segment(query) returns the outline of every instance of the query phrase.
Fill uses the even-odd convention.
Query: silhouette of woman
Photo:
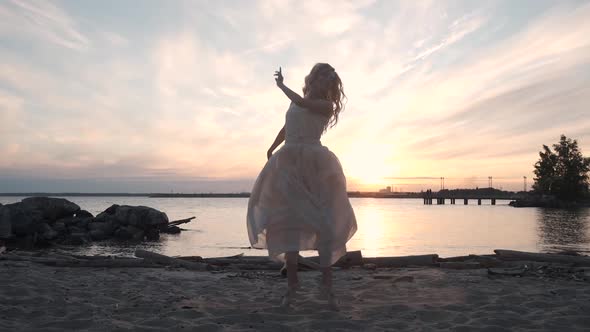
[[[345,96],[340,77],[331,65],[324,63],[317,63],[305,78],[302,97],[284,85],[281,68],[275,73],[277,85],[292,102],[286,113],[286,121],[267,153],[268,160],[256,180],[248,203],[247,224],[250,242],[254,248],[267,248],[271,258],[286,260],[288,285],[282,304],[289,306],[299,287],[297,264],[300,250],[318,250],[322,275],[320,293],[331,305],[335,305],[332,289],[332,265],[346,253],[346,243],[353,236],[357,229],[356,219],[347,195],[346,180],[339,160],[329,149],[321,144],[320,139],[323,133],[337,123],[339,114],[343,107],[342,100]],[[273,151],[284,141],[284,145],[273,155]]]

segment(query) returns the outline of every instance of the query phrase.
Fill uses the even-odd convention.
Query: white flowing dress
[[[346,188],[346,180],[339,160],[329,149],[321,144],[320,139],[329,118],[291,103],[286,115],[285,134],[285,144],[268,160],[256,180],[248,203],[247,224],[249,239],[253,248],[268,249],[270,258],[282,260],[284,253],[291,251],[318,250],[321,266],[330,266],[346,253],[346,243],[353,236],[357,229],[356,219],[348,198]]]

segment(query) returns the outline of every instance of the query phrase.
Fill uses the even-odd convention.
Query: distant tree
[[[543,144],[543,151],[539,152],[540,159],[535,164],[535,182],[533,186],[534,191],[544,194],[551,194],[561,199],[568,200],[576,199],[588,194],[590,163],[590,158],[585,158],[579,149],[577,140],[568,139],[565,135],[561,135],[560,141],[553,145],[553,151],[547,146]]]

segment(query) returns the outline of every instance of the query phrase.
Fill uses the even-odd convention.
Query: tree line
[[[560,141],[551,147],[543,144],[543,150],[539,152],[540,159],[534,165],[535,182],[533,186],[533,191],[540,194],[551,195],[561,200],[573,201],[589,197],[589,184],[590,158],[584,157],[578,146],[577,140],[568,138],[564,135],[561,135]]]

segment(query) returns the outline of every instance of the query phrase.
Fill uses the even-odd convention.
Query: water
[[[348,245],[348,250],[362,250],[364,256],[392,256],[436,253],[443,257],[470,254],[489,254],[498,248],[538,252],[548,252],[564,250],[572,250],[590,253],[590,209],[568,210],[559,210],[528,208],[512,208],[502,201],[497,206],[485,205],[435,205],[425,206],[420,199],[390,199],[350,198],[357,217],[358,231]],[[139,247],[169,255],[197,255],[205,257],[224,256],[242,253],[249,255],[265,255],[266,251],[249,249],[245,218],[248,198],[158,198],[136,197],[64,197],[96,215],[113,204],[142,205],[153,207],[166,213],[171,221],[196,216],[192,222],[181,226],[187,230],[177,235],[163,235],[160,242],[128,245],[115,242],[100,242],[77,249],[84,254],[121,254],[130,255]],[[23,197],[0,197],[1,204],[20,201]]]

